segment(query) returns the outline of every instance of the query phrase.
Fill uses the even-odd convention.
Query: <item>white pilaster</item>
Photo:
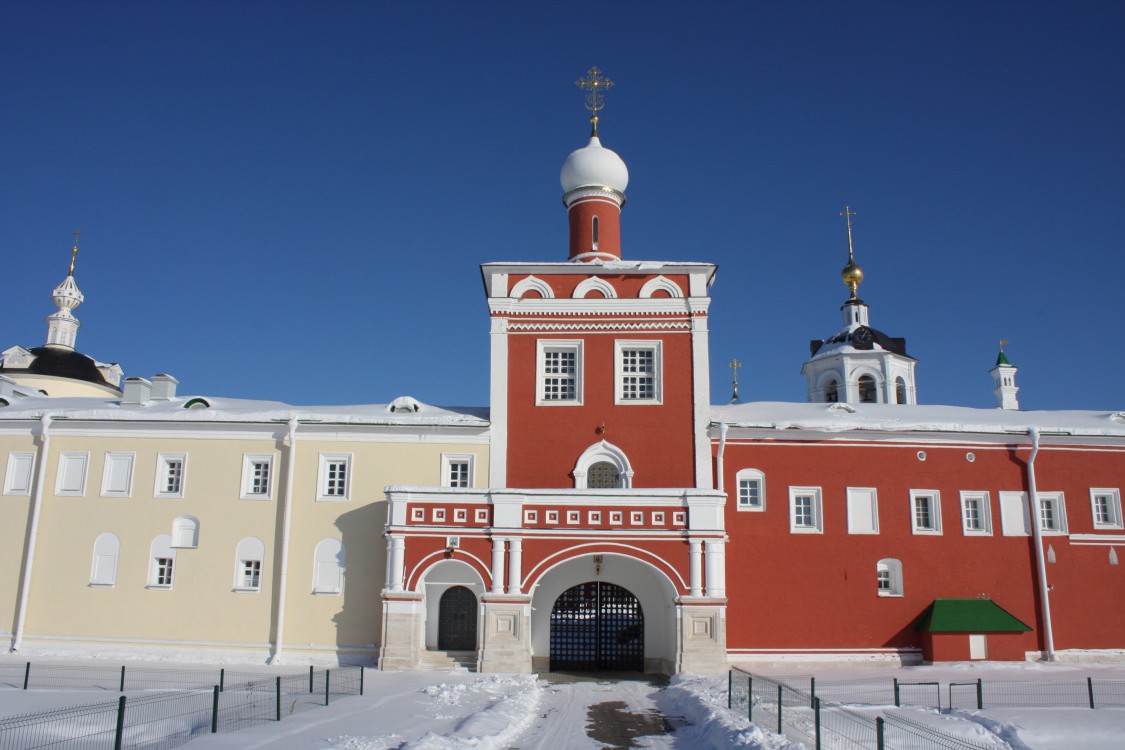
[[[705,544],[706,580],[706,593],[708,597],[725,598],[725,544],[723,540],[707,540]]]
[[[492,542],[492,561],[491,570],[492,580],[491,593],[496,594],[504,594],[504,560],[506,543],[504,538],[500,537],[493,537]]]
[[[522,566],[522,538],[514,537],[509,540],[510,547],[509,552],[508,594],[521,594]]]
[[[689,540],[690,556],[690,595],[695,597],[702,596],[702,542],[699,540]]]
[[[403,592],[405,545],[405,539],[399,535],[392,535],[391,540],[391,560],[389,577],[390,591],[395,592]]]

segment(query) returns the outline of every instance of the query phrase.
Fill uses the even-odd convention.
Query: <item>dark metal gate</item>
[[[438,649],[445,651],[472,651],[477,649],[477,619],[478,613],[477,598],[471,590],[464,586],[455,586],[443,592],[439,604]]]
[[[614,584],[593,581],[580,584],[565,591],[557,599],[552,609],[550,623],[550,670],[555,671],[565,670],[588,671],[644,671],[644,616],[639,600],[627,590]]]

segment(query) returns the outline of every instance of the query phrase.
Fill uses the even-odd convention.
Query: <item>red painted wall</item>
[[[570,257],[592,252],[606,253],[621,258],[620,208],[616,203],[603,199],[588,199],[572,204],[568,211],[570,231]],[[593,249],[592,220],[595,215],[599,218],[598,249]]]
[[[616,334],[571,332],[537,335],[509,334],[508,409],[508,487],[566,488],[575,486],[571,473],[579,456],[591,445],[604,439],[622,449],[634,468],[634,488],[694,487],[694,432],[692,402],[691,334],[687,333],[650,334],[626,329]],[[538,339],[583,340],[583,404],[579,406],[536,405],[536,355]],[[659,405],[615,405],[615,344],[617,340],[662,340],[663,403]],[[605,432],[597,432],[604,423]]]
[[[725,449],[724,479],[728,494],[728,643],[731,648],[865,648],[921,646],[921,634],[912,631],[917,618],[934,598],[987,596],[1035,630],[1004,637],[1015,653],[1040,649],[1040,621],[1032,537],[1003,536],[998,491],[1026,491],[1026,445],[1017,452],[1005,447],[863,444],[824,441],[796,444],[730,442]],[[1107,547],[1077,547],[1062,537],[1044,537],[1055,548],[1057,563],[1048,567],[1056,648],[1125,648],[1125,620],[1120,614],[1125,595],[1125,570],[1109,566]],[[1044,448],[1036,463],[1039,491],[1064,491],[1070,533],[1093,532],[1089,493],[1090,487],[1119,487],[1125,474],[1125,451],[1066,451]],[[789,486],[820,486],[823,500],[823,534],[790,533]],[[880,534],[874,535],[847,534],[846,487],[877,488]],[[912,534],[910,490],[939,490],[943,534],[930,536]],[[962,531],[960,491],[989,491],[993,532],[991,536],[965,536]],[[758,468],[766,475],[766,511],[752,512],[736,510],[736,473],[742,468]],[[898,558],[903,564],[904,597],[878,597],[875,566],[881,558]],[[925,462],[916,458],[919,449],[927,453]]]

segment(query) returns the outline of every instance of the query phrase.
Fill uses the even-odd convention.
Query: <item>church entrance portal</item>
[[[438,640],[438,649],[444,651],[472,651],[477,649],[477,629],[478,609],[476,597],[470,589],[464,586],[455,586],[448,589],[442,594],[439,605]]]
[[[609,583],[594,581],[580,584],[563,592],[554,603],[550,618],[550,670],[555,671],[567,670],[586,671],[644,671],[644,615],[638,599],[625,588]]]

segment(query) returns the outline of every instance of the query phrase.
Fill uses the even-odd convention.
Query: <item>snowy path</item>
[[[560,748],[626,748],[630,747],[669,748],[675,747],[672,737],[666,733],[665,718],[661,715],[656,702],[662,689],[641,681],[624,681],[613,683],[592,682],[554,683],[547,686],[540,704],[539,717],[531,728],[515,740],[511,746],[525,750],[556,750]]]

